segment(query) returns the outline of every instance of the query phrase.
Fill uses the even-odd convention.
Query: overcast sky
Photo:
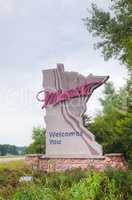
[[[0,143],[2,144],[6,143],[18,145],[27,145],[31,142],[32,128],[34,126],[44,126],[43,113],[41,109],[41,104],[36,101],[35,96],[38,91],[42,89],[42,77],[41,70],[48,68],[55,67],[56,63],[65,63],[65,70],[69,70],[77,71],[85,75],[91,73],[98,75],[110,75],[110,80],[113,81],[117,88],[123,85],[125,81],[126,73],[125,68],[119,65],[117,61],[112,60],[105,62],[100,52],[93,50],[93,44],[95,41],[87,31],[83,21],[81,19],[87,17],[87,8],[90,8],[90,3],[95,2],[103,8],[107,8],[109,5],[109,1],[103,0],[89,1],[91,0],[0,0]],[[88,112],[91,116],[101,109],[98,101],[102,88],[96,90],[89,103],[88,104]]]

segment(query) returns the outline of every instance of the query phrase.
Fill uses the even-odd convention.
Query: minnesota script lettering
[[[88,84],[82,85],[81,86],[74,89],[66,90],[64,91],[60,90],[56,92],[52,92],[46,91],[45,94],[44,104],[42,108],[46,107],[47,105],[54,104],[52,105],[58,104],[58,103],[72,98],[84,96],[88,96],[92,94],[93,90],[94,89],[103,83],[100,81],[94,81],[96,82],[92,81],[94,82]]]

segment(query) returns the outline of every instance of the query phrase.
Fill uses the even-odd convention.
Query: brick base
[[[62,171],[69,170],[75,168],[90,169],[103,170],[109,167],[115,168],[119,168],[125,170],[127,170],[128,166],[122,154],[107,154],[103,156],[99,157],[90,158],[86,157],[77,158],[76,156],[72,157],[65,156],[63,157],[54,157],[52,156],[48,157],[44,155],[36,154],[32,155],[28,155],[26,158],[26,163],[29,167],[33,169],[37,169],[41,171],[51,172],[58,171]]]

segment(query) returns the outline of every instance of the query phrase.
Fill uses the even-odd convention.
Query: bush
[[[7,200],[7,198],[11,197],[16,191],[17,188],[20,187],[19,180],[21,176],[27,175],[32,173],[31,171],[24,166],[24,162],[22,161],[11,161],[13,162],[5,163],[1,163],[0,166],[0,200],[3,198],[5,198]]]
[[[0,169],[0,200],[131,200],[132,194],[132,189],[131,185],[132,181],[132,171],[125,172],[120,170],[108,169],[103,172],[99,172],[91,170],[87,171],[83,171],[79,169],[58,173],[52,173],[50,174],[42,172],[37,172],[33,173],[30,171],[24,168],[19,169],[15,168],[10,170],[6,168],[7,169]],[[29,183],[19,182],[19,178],[24,175],[33,175],[33,181]]]
[[[115,186],[115,182],[113,179],[111,180],[104,174],[99,172],[95,172],[91,171],[92,172],[88,172],[88,176],[82,180],[77,184],[75,184],[71,189],[69,198],[71,196],[70,200],[98,200],[102,199],[107,200],[120,200],[120,193],[118,190]]]
[[[105,172],[105,173],[110,180],[114,180],[115,182],[115,187],[118,188],[122,195],[122,199],[127,200],[125,199],[130,199],[131,196],[132,198],[132,171],[128,171],[126,172],[122,170],[112,169],[107,169]]]
[[[51,190],[45,188],[41,186],[32,185],[28,185],[28,184],[24,187],[19,189],[11,199],[12,200],[54,200],[53,196],[51,194],[50,196]]]

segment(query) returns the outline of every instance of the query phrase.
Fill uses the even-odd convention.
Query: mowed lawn
[[[25,158],[25,156],[0,156],[0,163],[12,161],[20,160],[24,160]]]
[[[0,169],[4,168],[8,168],[8,169],[12,168],[16,168],[23,167],[23,166],[25,162],[24,163],[25,159],[25,156],[0,156]]]

